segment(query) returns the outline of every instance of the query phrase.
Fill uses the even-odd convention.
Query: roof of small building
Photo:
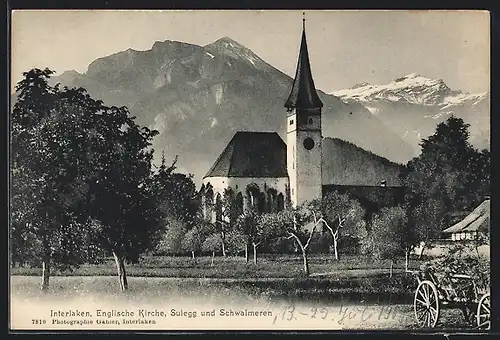
[[[231,140],[204,177],[255,177],[259,178],[268,177],[274,178],[287,177],[286,154],[286,145],[279,135],[275,132],[263,132],[237,131]]]
[[[464,219],[450,227],[442,231],[444,233],[455,233],[473,231],[479,231],[488,230],[490,225],[490,201],[491,200],[487,199],[484,201],[468,215]]]

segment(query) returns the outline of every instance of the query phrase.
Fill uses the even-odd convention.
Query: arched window
[[[204,209],[205,213],[204,215],[205,219],[212,219],[213,208],[214,202],[213,203],[214,193],[212,187],[209,182],[205,188],[204,197]]]
[[[243,214],[244,209],[243,202],[243,196],[241,192],[238,192],[238,193],[235,198],[235,207],[236,215],[239,216],[242,214]]]
[[[281,211],[284,210],[284,197],[282,193],[279,193],[277,197],[277,211]]]
[[[255,210],[259,209],[258,205],[259,197],[260,190],[258,185],[254,183],[249,183],[251,184],[247,185],[246,191],[247,199],[247,208],[250,209],[255,209]]]
[[[221,221],[223,216],[222,215],[223,208],[222,205],[222,199],[220,193],[217,193],[215,203],[215,217],[216,221]]]
[[[267,205],[266,212],[272,213],[276,212],[277,209],[276,202],[277,191],[275,189],[271,188],[267,190]]]
[[[265,212],[266,202],[266,198],[264,193],[259,191],[257,195],[257,210],[259,213],[263,213]]]

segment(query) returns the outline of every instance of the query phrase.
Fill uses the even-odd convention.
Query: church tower
[[[322,197],[322,150],[321,111],[323,104],[317,94],[311,72],[306,39],[305,26],[305,18],[303,18],[303,28],[300,48],[296,72],[291,92],[284,106],[287,110],[287,169],[290,185],[290,196],[292,207],[296,207],[304,202]]]

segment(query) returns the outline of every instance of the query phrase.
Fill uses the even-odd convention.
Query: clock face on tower
[[[311,150],[314,146],[315,144],[313,139],[309,137],[308,137],[304,139],[303,144],[304,148],[307,150]]]

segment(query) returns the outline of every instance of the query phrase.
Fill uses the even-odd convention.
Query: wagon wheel
[[[491,325],[491,321],[490,320],[491,316],[490,295],[491,294],[487,294],[483,296],[482,297],[478,303],[476,319],[477,321],[477,325],[479,329],[489,330]]]
[[[439,301],[438,294],[435,284],[430,281],[427,280],[420,282],[416,290],[414,298],[414,308],[415,316],[419,326],[432,328],[436,325],[439,318],[440,309],[440,305]]]

